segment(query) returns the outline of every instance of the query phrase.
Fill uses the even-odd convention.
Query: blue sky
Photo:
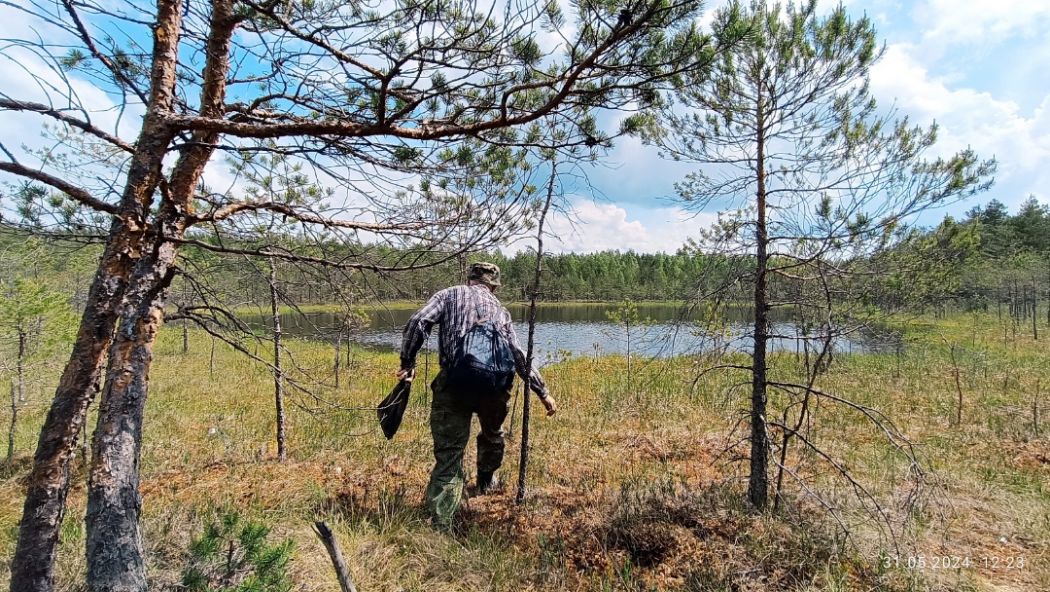
[[[871,72],[872,92],[882,105],[892,105],[916,123],[939,123],[940,139],[934,155],[948,155],[969,146],[984,158],[995,157],[1000,165],[992,190],[971,200],[924,215],[919,222],[932,225],[948,214],[960,216],[974,206],[995,198],[1013,208],[1032,193],[1044,203],[1050,203],[1050,50],[1050,0],[923,0],[908,2],[889,0],[851,0],[843,3],[853,16],[869,15],[886,45],[886,54]],[[612,248],[673,251],[688,236],[695,236],[697,228],[713,221],[715,212],[705,212],[683,222],[683,213],[664,199],[673,195],[673,182],[689,171],[689,166],[661,161],[654,151],[633,140],[620,141],[611,155],[608,168],[592,171],[591,180],[605,195],[605,201],[594,204],[579,196],[573,202],[581,217],[574,234],[563,220],[560,250],[585,250]],[[822,11],[834,7],[833,3],[821,3]],[[709,11],[721,3],[711,2]]]
[[[908,2],[893,0],[845,0],[846,9],[856,16],[870,15],[887,47],[884,58],[871,70],[872,92],[883,106],[893,106],[919,124],[940,123],[941,138],[934,155],[949,155],[969,145],[983,157],[994,157],[1000,162],[995,184],[989,192],[965,203],[924,215],[920,222],[933,225],[946,213],[958,215],[995,197],[1013,209],[1031,193],[1050,204],[1050,74],[1050,0],[919,0]],[[672,252],[716,218],[716,211],[687,214],[672,203],[673,184],[690,170],[689,166],[661,160],[655,150],[634,139],[622,139],[601,166],[590,171],[590,179],[601,195],[597,201],[579,191],[569,198],[573,216],[558,215],[550,223],[552,233],[548,243],[554,252],[614,249]],[[73,77],[72,81],[97,124],[133,139],[137,114],[129,113],[118,124],[112,101],[90,83]],[[6,93],[39,101],[39,91],[26,72],[36,68],[33,56],[7,49],[3,63]],[[36,142],[37,134],[27,128],[27,120],[14,114],[0,112],[0,139],[10,146]],[[0,36],[23,36],[31,28],[21,12],[0,5]],[[208,168],[208,184],[221,189],[229,180],[220,162]],[[708,15],[723,2],[710,1]],[[820,10],[830,10],[835,4],[824,1]],[[560,0],[569,12],[569,0]]]

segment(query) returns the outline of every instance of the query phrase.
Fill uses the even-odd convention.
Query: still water
[[[696,314],[679,305],[637,303],[637,313],[642,323],[627,330],[624,324],[610,321],[608,313],[617,309],[619,304],[573,304],[543,304],[538,308],[535,336],[537,358],[541,363],[566,356],[589,356],[626,353],[629,346],[631,354],[652,357],[665,357],[713,350],[750,351],[750,327],[747,321],[748,311],[737,311],[726,318],[719,334],[703,330]],[[413,310],[380,310],[370,311],[367,325],[353,331],[352,339],[360,344],[385,349],[400,348],[402,330]],[[341,322],[341,314],[319,312],[284,316],[281,322],[286,334],[307,339],[332,340]],[[894,336],[865,331],[835,338],[835,351],[858,353],[893,350],[899,341]],[[770,349],[794,351],[801,347],[799,328],[789,319],[779,320],[774,318],[771,329]],[[507,307],[513,316],[518,339],[524,349],[527,332],[527,306],[511,304]],[[268,325],[268,315],[252,315],[244,320],[260,328]],[[427,347],[436,349],[436,330]]]

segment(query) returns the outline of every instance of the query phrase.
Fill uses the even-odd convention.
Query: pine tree
[[[736,1],[717,13],[716,28],[745,30],[745,41],[718,58],[712,71],[684,79],[678,96],[686,109],[664,109],[658,114],[663,127],[639,127],[670,158],[698,164],[699,168],[677,186],[679,199],[688,209],[703,210],[715,199],[731,199],[732,207],[712,233],[708,249],[749,253],[748,278],[753,313],[751,334],[750,455],[748,499],[758,509],[768,505],[771,419],[767,408],[771,379],[768,373],[769,312],[777,304],[771,296],[778,282],[790,283],[795,276],[827,277],[835,268],[822,262],[860,256],[892,239],[892,231],[918,211],[986,189],[995,164],[981,161],[969,150],[947,159],[923,160],[923,154],[936,141],[936,128],[920,128],[879,109],[868,88],[868,71],[882,53],[870,19],[851,19],[841,5],[821,17],[814,1],[783,7],[756,0],[747,7]]]

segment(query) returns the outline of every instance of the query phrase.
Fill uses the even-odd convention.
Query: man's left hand
[[[396,372],[395,376],[400,380],[404,380],[410,382],[414,379],[415,373],[415,368],[408,369],[402,368]]]
[[[547,413],[547,417],[553,416],[557,411],[557,406],[556,402],[553,397],[548,394],[543,399],[542,397],[541,402],[545,408]]]

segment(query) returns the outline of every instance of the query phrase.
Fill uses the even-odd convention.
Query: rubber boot
[[[486,495],[495,491],[499,486],[499,481],[494,471],[479,471],[477,477],[477,487],[476,487],[478,495]]]

